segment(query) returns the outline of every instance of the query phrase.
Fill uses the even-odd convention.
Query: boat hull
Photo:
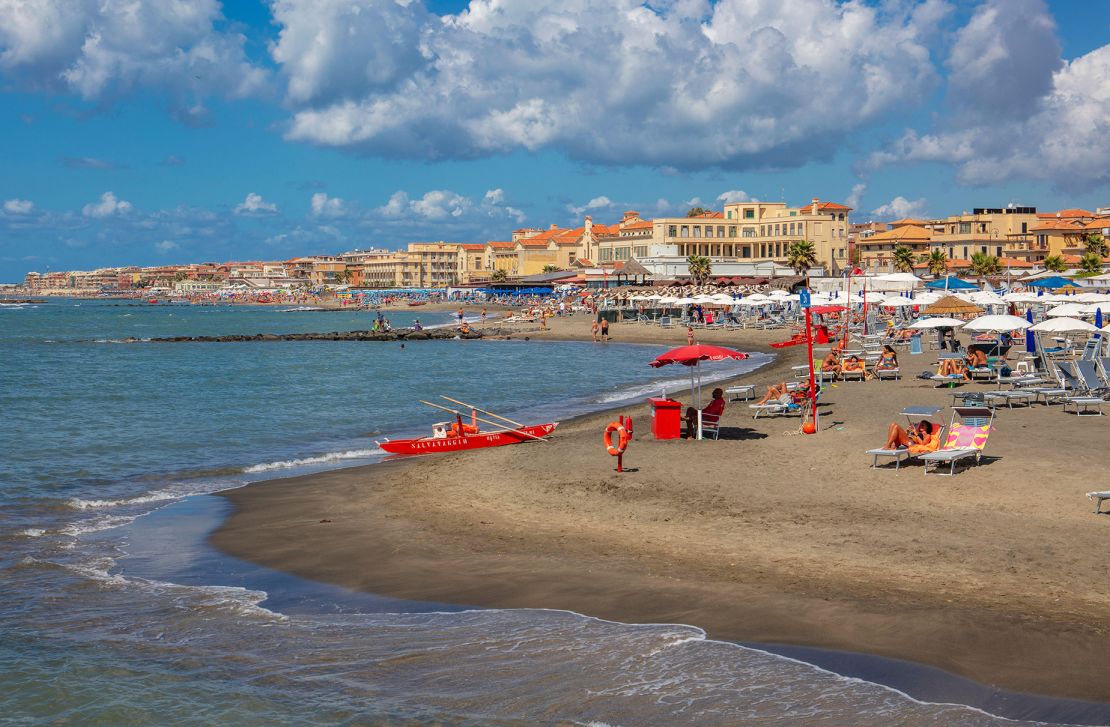
[[[532,437],[543,437],[554,431],[559,422],[524,427],[518,430],[472,434],[455,437],[440,438],[428,437],[412,439],[385,440],[377,443],[383,450],[392,454],[421,454],[462,451],[515,444],[530,441],[536,441]]]

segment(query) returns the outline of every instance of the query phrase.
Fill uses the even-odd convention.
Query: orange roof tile
[[[928,229],[914,225],[904,225],[882,232],[876,233],[867,238],[863,238],[859,241],[862,245],[873,241],[888,242],[911,241],[927,241],[931,240],[931,233]]]
[[[1083,229],[1083,224],[1075,220],[1050,218],[1030,228],[1030,231],[1057,231],[1061,230],[1072,231],[1079,231]]]
[[[817,201],[817,207],[819,211],[850,211],[854,209],[837,203],[829,202],[825,202]],[[808,209],[812,208],[813,203],[809,202],[798,206],[798,209]]]
[[[912,225],[922,227],[930,223],[926,220],[907,218],[893,221],[888,224],[892,227],[895,227],[908,225]]]
[[[1098,218],[1089,222],[1084,225],[1084,229],[1091,230],[1099,230],[1110,227],[1110,218],[1103,217],[1105,218]]]
[[[469,250],[484,250],[485,245],[479,244],[461,244],[459,245],[462,249]]]
[[[631,223],[624,226],[623,230],[646,229],[653,229],[653,221],[640,221],[642,222]]]
[[[1038,217],[1043,219],[1056,218],[1088,218],[1096,216],[1092,212],[1078,208],[1069,208],[1053,213],[1038,213]]]
[[[490,247],[496,249],[511,249],[515,248],[516,243],[509,241],[490,241],[486,243]]]

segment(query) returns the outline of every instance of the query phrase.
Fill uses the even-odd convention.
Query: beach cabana
[[[982,309],[978,306],[970,302],[961,299],[955,296],[946,296],[926,307],[923,312],[929,315],[956,316],[957,315],[974,315],[982,313]]]

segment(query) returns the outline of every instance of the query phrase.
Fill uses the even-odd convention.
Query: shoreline
[[[873,552],[876,545],[893,546],[890,531],[860,547],[861,527],[879,522],[858,490],[834,508],[838,517],[811,544],[793,540],[819,519],[805,510],[821,499],[813,489],[799,496],[790,489],[799,473],[775,465],[844,435],[857,414],[855,403],[874,410],[876,401],[849,402],[843,390],[904,399],[919,382],[842,384],[828,394],[830,431],[807,439],[782,436],[798,419],[751,420],[742,402],[730,405],[720,442],[649,442],[644,404],[584,415],[564,423],[552,443],[411,460],[268,481],[223,493],[236,511],[210,538],[225,553],[307,578],[392,597],[490,607],[558,608],[621,622],[691,623],[720,640],[814,647],[903,659],[1016,692],[1107,702],[1110,692],[1099,677],[1110,649],[1099,645],[1107,626],[1104,591],[1056,595],[1055,614],[1032,598],[998,600],[999,583],[987,583],[998,554],[962,589],[956,562],[903,578]],[[867,470],[861,448],[849,445],[839,477],[856,477],[897,494],[900,507],[915,507],[904,491],[922,482],[917,467],[901,473]],[[597,441],[605,421],[631,409],[639,425],[627,462],[635,471],[618,476]],[[717,488],[680,483],[691,474],[714,473],[714,460],[770,476],[764,489],[747,484],[732,496]],[[1011,446],[1009,456],[953,478],[928,478],[924,483],[952,495],[984,487],[980,476],[1021,460]],[[613,328],[618,342],[685,344],[685,331],[624,324]],[[753,374],[759,383],[782,380],[803,352],[783,348],[777,361]],[[536,340],[582,340],[582,331],[553,320],[551,332],[527,331]],[[783,332],[712,332],[723,337],[781,339]],[[945,535],[972,525],[964,516],[942,524]],[[559,468],[576,459],[590,474],[561,474]],[[925,531],[900,534],[919,552]],[[675,446],[697,448],[702,461],[681,457]],[[880,416],[883,431],[897,402],[887,400]],[[978,492],[972,510],[985,512],[989,502]],[[857,542],[851,559],[834,546]],[[1008,417],[1063,416],[1035,410]],[[1007,570],[1003,591],[1014,590],[1010,565]],[[751,538],[751,553],[734,544]],[[1086,528],[1105,524],[1088,516]],[[932,398],[948,396],[926,387]],[[755,340],[736,346],[752,350]]]

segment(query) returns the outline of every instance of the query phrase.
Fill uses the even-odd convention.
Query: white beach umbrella
[[[881,275],[874,278],[878,281],[916,284],[923,281],[919,278],[911,273],[893,273],[891,274]]]
[[[971,320],[964,325],[963,330],[985,332],[1006,332],[1016,330],[1023,330],[1033,325],[1024,318],[1008,315],[985,315]]]
[[[673,302],[677,305],[690,305],[695,304],[698,302],[696,299],[689,297],[681,297],[683,298],[678,298]]]
[[[1093,324],[1073,318],[1063,317],[1050,318],[1040,322],[1030,327],[1029,330],[1037,332],[1060,332],[1083,331],[1094,331],[1098,330]]]
[[[1093,292],[1087,292],[1072,297],[1074,301],[1086,303],[1103,303],[1110,302],[1110,295]]]
[[[1035,293],[1025,292],[1018,293],[1009,293],[1001,297],[1006,303],[1033,303],[1040,302],[1039,298]]]
[[[732,305],[735,301],[733,297],[727,294],[719,293],[712,296],[711,297],[712,302],[720,305]]]
[[[676,304],[678,302],[679,298],[672,296],[665,296],[658,299],[658,303],[663,306],[667,306]]]
[[[903,296],[888,296],[879,301],[879,305],[886,307],[910,307],[918,305],[920,304],[916,301]]]
[[[947,317],[933,317],[918,320],[908,327],[912,329],[928,329],[946,327],[957,327],[964,326],[965,322],[961,320]]]
[[[940,300],[942,296],[933,292],[925,292],[915,296],[914,299],[919,305],[928,305],[936,302]]]
[[[1073,317],[1093,314],[1097,306],[1093,306],[1081,303],[1074,303],[1070,302],[1057,305],[1048,311],[1046,315],[1049,317]]]

